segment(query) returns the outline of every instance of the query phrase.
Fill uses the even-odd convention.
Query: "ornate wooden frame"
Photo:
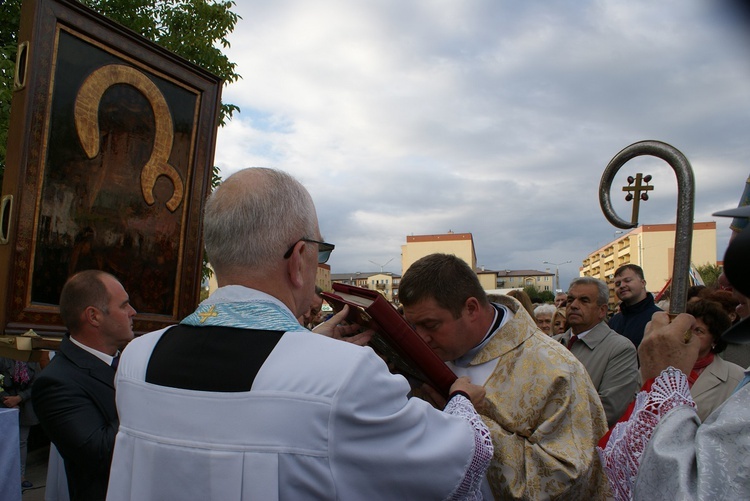
[[[222,80],[71,0],[29,0],[23,3],[15,86],[0,212],[0,333],[17,334],[32,329],[44,335],[64,333],[58,310],[59,293],[66,278],[80,269],[96,268],[111,272],[122,282],[138,312],[134,325],[136,332],[144,332],[176,323],[195,308],[199,296],[202,264],[201,214],[210,186]]]

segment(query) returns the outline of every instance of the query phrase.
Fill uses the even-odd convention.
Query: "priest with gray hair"
[[[346,307],[315,334],[303,328],[296,319],[310,308],[318,265],[326,262],[335,246],[323,241],[311,195],[297,180],[282,171],[252,167],[229,176],[210,197],[205,210],[204,231],[207,252],[220,288],[177,326],[147,334],[133,341],[122,355],[116,382],[120,425],[110,477],[109,500],[155,501],[159,500],[342,499],[481,499],[481,487],[493,450],[488,430],[473,407],[484,400],[484,389],[462,377],[453,384],[447,406],[439,411],[423,400],[408,397],[410,386],[404,377],[391,374],[385,362],[372,349],[326,337],[347,314]]]

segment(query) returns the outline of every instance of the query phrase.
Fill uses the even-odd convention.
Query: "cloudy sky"
[[[316,203],[323,236],[337,246],[329,262],[333,273],[385,270],[401,274],[400,249],[408,235],[472,232],[479,264],[491,269],[545,269],[544,261],[571,263],[560,266],[561,284],[568,284],[587,255],[613,239],[616,229],[604,217],[598,203],[599,182],[606,165],[619,150],[639,140],[662,140],[681,150],[691,162],[696,182],[695,221],[718,221],[717,254],[721,260],[728,241],[728,219],[711,217],[711,212],[736,206],[750,170],[750,39],[735,10],[708,0],[553,0],[544,2],[487,0],[276,0],[272,2],[237,0],[236,12],[243,17],[232,35],[229,53],[243,79],[224,88],[223,98],[242,110],[219,134],[215,161],[225,177],[242,167],[265,166],[289,171],[309,189]],[[661,160],[643,156],[626,163],[615,180],[612,197],[616,212],[629,221],[631,209],[621,190],[628,175],[652,173],[655,189],[641,206],[641,224],[674,223],[677,205],[675,172]]]

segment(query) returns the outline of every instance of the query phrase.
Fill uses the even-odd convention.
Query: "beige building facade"
[[[331,284],[331,267],[327,264],[318,264],[316,275],[316,284],[321,290],[326,291],[332,291]]]
[[[528,286],[534,286],[540,291],[552,291],[554,286],[554,273],[535,270],[490,270],[483,268],[477,269],[477,261],[472,233],[457,233],[449,232],[445,234],[407,236],[407,243],[401,247],[402,251],[402,273],[405,273],[414,262],[423,257],[435,253],[452,254],[466,262],[475,271],[484,290],[489,291],[496,291],[500,289],[522,289]]]
[[[591,253],[583,262],[579,271],[580,276],[590,276],[601,279],[610,285],[610,304],[616,303],[613,287],[614,272],[620,266],[627,264],[636,264],[643,269],[647,285],[647,289],[655,295],[664,288],[672,274],[675,248],[675,224],[659,224],[655,225],[644,225],[629,231],[613,241]],[[693,226],[693,235],[691,253],[691,262],[697,266],[717,264],[716,241],[716,222],[696,222]]]
[[[340,283],[378,291],[391,303],[398,304],[398,288],[401,276],[388,272],[367,273],[357,272],[353,273],[333,274],[329,276],[332,283]]]
[[[540,291],[547,291],[554,292],[554,274],[547,271],[531,270],[501,270],[497,271],[483,270],[477,270],[477,274],[483,288],[487,291],[502,289],[503,290],[518,289],[522,289],[526,287],[533,286]]]
[[[457,233],[449,232],[445,234],[427,235],[417,235],[407,236],[406,244],[401,246],[401,254],[402,274],[406,273],[408,269],[414,262],[423,257],[435,253],[452,254],[465,261],[472,269],[476,269],[476,256],[472,233]]]

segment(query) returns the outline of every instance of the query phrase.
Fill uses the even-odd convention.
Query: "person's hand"
[[[21,402],[22,400],[23,399],[19,396],[4,396],[3,399],[3,403],[6,407],[11,408],[17,407]]]
[[[469,377],[464,376],[459,378],[451,385],[450,394],[451,394],[457,391],[461,391],[467,394],[475,408],[478,409],[483,404],[486,392],[484,387],[480,385],[472,384]]]
[[[687,332],[692,329],[695,323],[694,317],[688,314],[680,314],[670,321],[669,315],[664,312],[656,312],[646,327],[643,340],[638,349],[641,375],[644,382],[656,377],[665,369],[670,366],[674,367],[689,375],[697,359],[701,341],[695,336],[691,335],[689,341],[685,340]]]
[[[344,305],[341,311],[332,316],[329,320],[320,324],[313,329],[312,332],[336,339],[343,340],[361,346],[366,345],[375,333],[373,330],[367,330],[363,332],[359,332],[361,328],[358,324],[354,323],[350,324],[342,324],[348,315],[349,309],[349,305]]]

